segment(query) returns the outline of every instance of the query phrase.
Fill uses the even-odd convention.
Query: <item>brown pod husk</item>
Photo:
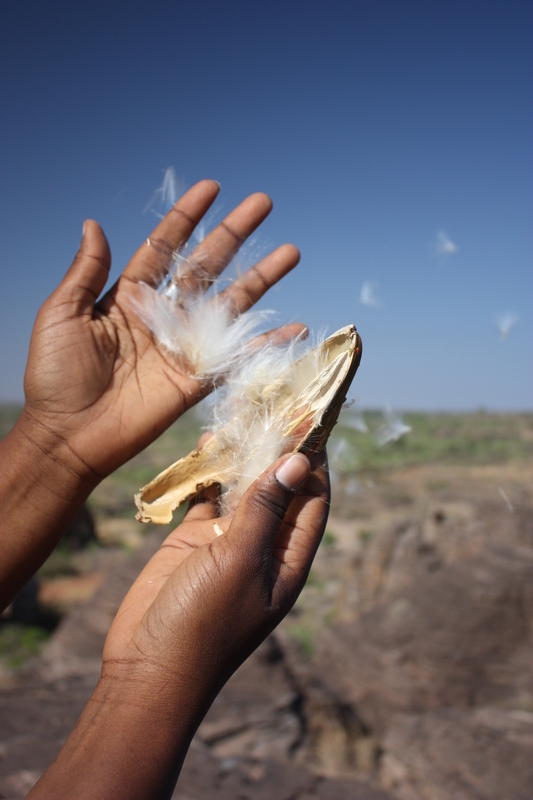
[[[171,521],[173,511],[200,491],[216,483],[230,487],[238,475],[244,474],[245,479],[239,488],[237,496],[273,460],[283,452],[301,452],[320,451],[324,446],[336,422],[361,358],[362,343],[354,325],[349,325],[341,329],[284,369],[265,385],[247,386],[233,420],[215,432],[203,447],[195,450],[170,466],[139,491],[135,498],[138,511],[136,517],[139,521],[163,524]],[[251,431],[266,424],[269,432],[275,432],[277,450],[273,450],[266,464],[260,462],[263,452],[268,458],[269,452],[262,430],[257,438],[257,443],[250,445]],[[247,448],[241,448],[238,439],[247,439]]]

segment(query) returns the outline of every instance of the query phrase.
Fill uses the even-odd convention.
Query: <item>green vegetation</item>
[[[0,627],[0,661],[7,667],[11,669],[19,669],[31,658],[38,655],[49,636],[49,632],[41,627],[12,624],[5,624]]]
[[[329,530],[326,530],[323,536],[322,543],[325,547],[330,547],[337,543],[337,536]]]
[[[402,468],[406,466],[427,463],[437,463],[458,466],[471,466],[524,460],[533,458],[533,413],[518,414],[477,412],[473,413],[406,413],[402,419],[412,428],[411,432],[397,441],[379,448],[375,435],[382,420],[381,413],[370,411],[363,414],[370,431],[364,434],[342,425],[342,417],[331,438],[331,448],[333,452],[337,440],[344,439],[357,453],[358,471],[365,472]]]
[[[195,448],[201,432],[201,421],[195,411],[190,411],[175,423],[155,442],[103,481],[96,489],[89,500],[89,506],[96,518],[106,516],[133,518],[136,512],[133,496],[140,488],[148,483],[173,462],[186,455]],[[172,530],[182,519],[184,510],[180,509],[174,513],[174,521],[168,529]],[[149,529],[143,526],[144,531]]]
[[[441,413],[405,413],[404,420],[413,430],[398,441],[379,447],[375,437],[383,419],[381,413],[369,411],[363,413],[369,432],[361,433],[342,425],[342,418],[332,434],[330,451],[332,466],[340,470],[340,479],[346,486],[355,485],[355,492],[344,497],[341,511],[352,519],[365,518],[369,510],[361,510],[357,487],[371,487],[365,496],[369,503],[385,503],[387,507],[410,506],[418,500],[409,494],[409,486],[397,485],[386,473],[409,466],[432,464],[455,467],[532,462],[533,458],[533,413],[501,414],[482,412],[463,414]],[[202,424],[199,415],[192,411],[173,425],[153,444],[102,482],[88,501],[96,520],[123,517],[133,519],[136,511],[133,495],[165,468],[195,448]],[[327,625],[338,613],[338,607],[329,607],[326,593],[327,581],[314,569],[307,579],[307,593],[322,610],[316,617],[310,617],[300,600],[292,614],[301,616],[296,624],[289,623],[288,629],[309,658],[313,653],[317,621],[320,615]],[[37,655],[49,634],[43,628],[7,623],[0,625],[0,663],[11,669],[21,668],[31,658]],[[81,556],[72,552],[62,542],[41,569],[38,576],[44,581],[82,571],[77,560]],[[8,432],[20,414],[20,406],[0,406],[0,438]],[[332,559],[336,558],[338,539],[333,530],[326,530],[322,541]],[[437,475],[427,481],[428,490],[444,492],[449,488],[448,478]],[[370,522],[358,531],[361,543],[366,546],[375,534]],[[173,523],[161,528],[161,533],[172,530],[182,519],[185,509],[181,508],[175,513]],[[139,532],[148,533],[152,526],[139,526]],[[336,453],[340,463],[335,464]]]
[[[342,416],[332,435],[330,451],[334,453],[335,443],[344,440],[353,455],[353,465],[343,464],[343,472],[368,471],[399,468],[422,463],[435,463],[470,466],[533,459],[533,413],[491,413],[482,411],[467,413],[435,413],[413,412],[404,414],[404,421],[412,427],[411,432],[397,441],[379,448],[375,435],[382,421],[381,413],[376,411],[364,411],[364,419],[370,430],[365,434],[342,425]],[[201,431],[202,421],[193,409],[170,427],[159,439],[104,481],[93,496],[93,505],[97,510],[100,505],[120,516],[127,511],[133,514],[132,495],[171,463],[194,449]],[[0,405],[0,438],[8,432],[20,413],[20,406]],[[109,509],[109,494],[114,496],[113,508]]]
[[[309,660],[312,656],[314,651],[316,633],[307,625],[299,624],[301,625],[291,625],[288,629],[289,634],[299,643],[305,655]]]
[[[448,490],[450,487],[450,481],[442,480],[436,480],[434,481],[428,481],[426,484],[426,489],[430,492],[436,492],[436,493]]]
[[[6,436],[9,431],[13,426],[18,418],[22,409],[22,406],[13,404],[0,404],[0,440]]]
[[[327,626],[333,623],[337,619],[339,615],[339,611],[338,607],[331,607],[324,613],[323,618],[323,623]]]
[[[191,410],[174,424],[155,442],[103,481],[93,493],[89,501],[89,507],[96,517],[100,516],[133,518],[136,512],[133,496],[137,491],[173,462],[184,456],[194,449],[201,433],[202,423],[198,414]],[[21,406],[0,405],[0,439],[7,434],[16,421],[20,413]],[[175,515],[175,520],[179,520],[179,515]]]
[[[330,449],[332,464],[335,469],[335,449],[341,450],[341,473],[346,476],[372,473],[426,463],[460,466],[470,466],[524,461],[533,458],[533,413],[490,413],[482,411],[470,413],[406,413],[403,420],[412,427],[411,432],[397,441],[379,448],[375,435],[382,421],[382,413],[375,411],[364,411],[364,418],[369,430],[364,434],[342,425],[342,418],[332,434]],[[201,431],[202,421],[196,411],[192,410],[173,425],[153,444],[102,482],[90,498],[89,505],[96,518],[104,516],[133,518],[136,511],[132,495],[169,465],[194,449]],[[0,437],[7,433],[18,417],[20,406],[0,406]],[[399,505],[408,505],[412,499],[406,495],[392,499]],[[327,546],[335,543],[326,535],[323,542]],[[174,525],[178,523],[182,515],[178,512],[175,516]]]
[[[41,567],[38,573],[39,577],[45,580],[49,580],[58,577],[78,574],[78,570],[73,563],[72,554],[72,550],[61,541]]]
[[[313,587],[321,591],[324,587],[324,583],[321,579],[316,573],[313,569],[311,569],[307,578],[306,587]]]

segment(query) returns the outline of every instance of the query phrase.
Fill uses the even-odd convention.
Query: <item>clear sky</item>
[[[22,0],[3,5],[0,32],[1,95],[0,334],[0,400],[22,400],[22,379],[32,324],[39,306],[61,279],[78,247],[84,218],[94,217],[102,224],[111,243],[114,278],[154,225],[154,216],[142,212],[170,164],[188,185],[206,176],[222,182],[219,204],[224,214],[252,191],[267,191],[275,207],[258,240],[261,247],[293,242],[301,249],[302,262],[264,304],[279,311],[279,322],[302,319],[314,330],[357,324],[365,349],[353,390],[361,405],[402,409],[533,409],[532,131],[533,6],[530,2],[377,0],[284,2],[101,2],[86,3]],[[493,320],[508,311],[520,317],[504,342]]]

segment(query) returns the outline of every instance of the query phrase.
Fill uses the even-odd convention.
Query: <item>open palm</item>
[[[155,286],[170,266],[172,253],[185,243],[216,197],[219,187],[215,181],[201,181],[184,195],[135,254],[115,285],[97,302],[107,280],[111,261],[109,245],[97,222],[87,220],[80,249],[65,279],[40,310],[33,332],[25,381],[26,404],[24,414],[49,435],[61,437],[93,480],[97,481],[115,469],[149,444],[179,416],[210,389],[181,370],[177,364],[156,346],[150,333],[134,312],[134,303],[140,280]],[[191,258],[202,266],[201,277],[188,277],[202,289],[224,269],[244,241],[268,215],[273,204],[265,194],[253,194],[242,203],[198,245]],[[291,245],[284,245],[265,258],[225,290],[234,307],[241,312],[247,310],[272,286],[297,264],[300,253]],[[280,330],[276,336],[287,337],[298,334],[304,326],[292,325]]]

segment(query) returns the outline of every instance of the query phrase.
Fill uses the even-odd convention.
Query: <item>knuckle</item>
[[[251,497],[251,509],[252,513],[256,512],[258,516],[267,517],[274,517],[280,521],[284,520],[291,498],[287,498],[283,495],[268,488],[263,488]]]
[[[256,264],[250,268],[245,278],[249,278],[253,289],[258,292],[261,292],[261,295],[265,293],[271,287],[269,282],[263,273],[259,265]]]
[[[241,235],[235,230],[233,228],[227,221],[220,222],[220,228],[227,232],[235,241],[239,249],[246,240],[246,236]]]
[[[197,222],[187,213],[181,208],[176,205],[169,210],[169,216],[176,216],[186,223],[192,229],[196,226]]]
[[[156,237],[152,235],[147,239],[147,243],[150,248],[161,256],[166,259],[171,258],[174,252],[174,249],[170,243],[165,239],[161,237]]]

